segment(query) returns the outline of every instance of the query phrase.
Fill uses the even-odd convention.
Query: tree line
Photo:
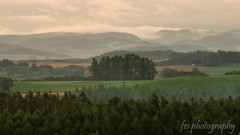
[[[113,57],[117,55],[118,56],[126,54],[133,54],[133,53],[142,57],[146,57],[150,59],[154,59],[167,58],[173,53],[175,52],[172,50],[164,50],[148,51],[125,51],[121,50],[123,51],[115,51],[109,52],[98,56],[92,57],[98,60],[101,60],[102,57],[107,57],[105,56],[112,57]]]
[[[210,54],[214,52],[207,51],[203,51],[199,50],[197,51],[191,51],[186,53],[180,52],[175,52],[169,55],[169,60],[160,62],[156,62],[156,65],[159,66],[164,66],[179,65],[183,65],[198,64],[202,64],[207,62],[203,60],[205,60],[204,57],[209,55]],[[194,59],[199,59],[197,58],[201,58],[201,62],[196,63],[192,63]]]
[[[76,74],[79,75],[83,75],[85,70],[85,68],[77,65],[72,65],[66,66],[62,68],[54,68],[50,65],[39,65],[38,67],[36,63],[34,63],[31,65],[25,62],[22,62],[17,64],[20,65],[18,66],[25,67],[24,70],[22,70],[18,71],[18,70],[12,67],[6,67],[5,70],[7,73],[8,77],[15,78],[36,78],[40,79],[43,77],[41,76],[52,75],[68,75],[66,74],[72,75]]]
[[[76,74],[74,75],[69,75],[59,76],[53,77],[55,76],[50,76],[38,79],[32,78],[28,78],[20,81],[90,81],[91,79],[91,77],[85,77],[81,75]]]
[[[207,51],[203,51],[197,50],[199,51],[192,51],[185,53],[175,52],[173,53],[169,56],[169,60],[160,62],[157,62],[156,65],[159,66],[178,65],[188,65],[192,64],[208,66],[217,66],[226,64],[231,63],[239,63],[240,61],[240,52],[238,51],[226,51],[218,50],[217,52]]]
[[[240,69],[239,71],[233,70],[235,71],[227,72],[223,75],[240,75]]]
[[[198,71],[194,71],[195,70],[193,67],[193,71],[179,71],[177,69],[165,68],[164,69],[160,71],[160,76],[164,78],[168,78],[179,77],[206,77],[210,76],[202,72]]]
[[[150,80],[154,79],[156,73],[157,74],[158,73],[155,68],[155,63],[147,58],[142,57],[142,59],[139,55],[129,54],[125,54],[124,56],[120,55],[120,56],[111,57],[111,58],[107,56],[101,58],[100,62],[98,62],[98,60],[94,58],[91,60],[93,60],[90,68],[89,71],[92,75],[93,80]]]
[[[34,134],[45,135],[66,135],[64,134],[99,135],[103,134],[106,135],[120,135],[124,134],[135,135],[158,135],[162,134],[169,135],[191,135],[191,130],[189,129],[181,129],[183,121],[188,124],[196,123],[200,120],[199,124],[220,124],[227,123],[236,125],[234,129],[215,129],[211,134],[215,135],[232,133],[237,135],[240,131],[240,117],[239,119],[240,109],[239,104],[240,100],[240,96],[233,97],[228,95],[216,98],[211,97],[204,99],[188,98],[192,95],[185,95],[188,100],[179,100],[174,97],[168,99],[163,95],[163,91],[149,91],[145,88],[138,87],[137,85],[133,88],[124,85],[118,88],[116,87],[111,87],[112,92],[107,91],[111,89],[107,88],[100,84],[98,86],[92,87],[90,92],[90,87],[84,88],[78,93],[65,92],[62,98],[58,95],[48,92],[42,93],[38,92],[34,95],[30,90],[24,97],[18,92],[11,93],[9,92],[0,92],[0,135],[4,135],[8,134],[15,135],[30,135]],[[135,99],[127,95],[128,92],[135,95],[134,91],[128,91],[131,89],[139,90],[145,98],[141,98]],[[192,134],[199,135],[208,134],[212,129],[193,129]],[[105,101],[93,99],[100,97],[104,91],[112,97]],[[92,97],[88,98],[88,95],[95,95]],[[125,94],[126,98],[121,97]],[[116,95],[120,97],[115,97],[112,95]],[[110,93],[115,91],[115,94]],[[196,95],[200,95],[198,92]]]

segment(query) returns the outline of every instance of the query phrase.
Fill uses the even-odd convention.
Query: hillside
[[[34,92],[38,91],[43,92],[51,90],[53,92],[75,91],[76,86],[77,87],[81,89],[83,85],[84,86],[88,87],[89,86],[93,86],[102,83],[106,86],[110,87],[111,86],[119,86],[123,84],[123,82],[128,86],[135,86],[133,85],[137,84],[140,86],[149,87],[152,91],[155,87],[156,88],[164,89],[168,91],[174,91],[178,90],[180,91],[185,90],[196,87],[197,89],[201,89],[204,87],[206,90],[211,89],[215,89],[216,87],[225,86],[228,88],[232,86],[232,87],[236,87],[239,86],[240,78],[240,76],[236,75],[230,76],[205,77],[183,77],[166,79],[148,80],[142,81],[144,80],[138,81],[61,81],[56,82],[52,81],[52,82],[48,81],[36,82],[14,82],[14,86],[11,89],[11,91],[15,91],[26,92],[30,91]]]
[[[191,39],[189,40],[194,40],[202,38],[202,37],[211,35],[217,32],[211,32],[202,30],[186,29],[181,29],[179,30],[161,30],[155,33],[155,35],[159,36],[161,37],[153,40],[153,41],[157,43],[166,44],[170,44],[177,41],[182,40]]]
[[[183,29],[179,30],[164,30],[154,33],[161,38],[153,39],[141,39],[135,35],[126,33],[114,32],[99,33],[95,34],[91,33],[44,33],[40,34],[20,35],[0,35],[0,44],[8,44],[23,47],[30,49],[38,50],[67,55],[76,58],[87,58],[91,57],[105,53],[117,50],[138,51],[145,51],[168,50],[173,50],[179,52],[183,52],[201,50],[210,50],[215,51],[219,49],[228,51],[229,50],[239,50],[240,41],[240,37],[239,30],[235,30],[224,32],[216,32],[206,31],[187,29]],[[3,49],[1,47],[0,50],[2,52]]]
[[[201,71],[212,76],[223,75],[227,72],[230,72],[235,70],[238,71],[240,70],[240,63],[230,63],[232,64],[228,64],[221,66],[220,66],[213,68]]]
[[[201,50],[211,51],[211,50],[205,47],[196,45],[172,45],[171,48],[173,48],[174,51],[181,52],[185,52],[186,53],[187,52]]]
[[[240,29],[237,29],[229,31],[222,32],[218,32],[203,30],[186,29],[183,29],[179,30],[162,30],[155,33],[155,35],[157,35],[161,37],[153,40],[152,41],[152,42],[160,44],[168,45],[173,48],[175,51],[179,51],[180,52],[185,51],[189,49],[189,47],[183,46],[182,47],[181,49],[177,48],[174,49],[174,45],[175,46],[181,45],[198,46],[204,49],[216,51],[218,50],[233,51],[240,50]],[[190,48],[193,52],[196,48]]]
[[[90,34],[74,33],[48,33],[28,35],[6,35],[0,36],[0,41],[2,41],[11,44],[9,43],[14,43],[25,47],[34,49],[38,50],[54,52],[55,53],[59,53],[72,56],[75,57],[81,58],[85,58],[115,50],[127,49],[128,48],[139,46],[149,46],[148,43],[142,42],[142,39],[141,39],[134,35],[125,33],[109,32],[107,33]]]
[[[232,51],[240,50],[240,46],[239,48],[240,42],[240,35],[239,30],[235,30],[231,31],[219,34],[206,36],[198,39],[192,40],[194,39],[183,39],[176,41],[172,42],[171,45],[182,45],[199,46],[204,47],[211,50],[215,51],[219,50]],[[172,48],[174,47],[172,46],[171,46]]]
[[[18,45],[14,45],[3,42],[0,42],[0,58],[17,59],[30,59],[32,57],[44,59],[45,57],[58,58],[71,58],[70,56],[58,53],[51,52],[39,50],[37,50],[25,47]]]

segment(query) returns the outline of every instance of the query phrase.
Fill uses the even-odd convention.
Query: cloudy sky
[[[177,30],[183,28],[202,29],[214,31],[223,31],[240,28],[240,0],[148,0],[150,1],[144,0],[0,0],[0,34],[24,34],[50,32],[89,32],[94,33],[111,31],[132,33],[141,37],[145,37],[154,32],[164,29],[170,29]]]

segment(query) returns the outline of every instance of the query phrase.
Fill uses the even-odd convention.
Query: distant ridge
[[[103,57],[107,57],[105,56],[111,57],[115,57],[113,56],[118,55],[131,54],[133,53],[139,55],[141,57],[146,57],[152,59],[161,59],[168,58],[170,54],[174,53],[174,51],[170,50],[164,50],[148,51],[128,51],[120,50],[118,51],[114,51],[102,54],[103,55],[99,55],[89,58],[90,59],[95,58],[99,60]]]
[[[19,59],[23,59],[27,56],[25,55],[34,56],[51,57],[56,58],[71,58],[71,56],[58,53],[51,52],[38,50],[33,49],[25,47],[18,45],[12,45],[4,42],[0,42],[0,53],[1,55],[3,57],[2,55],[7,55],[9,56],[4,58],[7,58],[12,55],[18,55]]]
[[[240,29],[233,30],[224,32],[216,32],[205,30],[183,29],[179,30],[163,30],[155,32],[153,36],[160,38],[154,39],[142,39],[135,35],[127,33],[121,32],[117,32],[95,33],[97,34],[89,33],[75,33],[65,32],[45,33],[25,35],[0,35],[0,44],[2,45],[7,44],[14,45],[13,48],[19,46],[21,51],[23,51],[22,47],[34,50],[24,51],[32,55],[31,51],[36,54],[41,55],[35,51],[43,51],[51,53],[52,56],[61,58],[64,57],[82,58],[83,59],[102,54],[116,50],[139,51],[169,50],[173,50],[179,52],[183,52],[199,50],[210,50],[215,51],[220,50],[233,51],[240,50]],[[11,53],[17,53],[16,50],[9,50],[10,48],[6,52]],[[8,47],[4,48],[0,48],[0,52],[5,52],[4,50]],[[40,52],[46,55],[47,53]]]

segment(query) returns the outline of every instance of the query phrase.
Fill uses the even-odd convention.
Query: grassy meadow
[[[82,86],[93,86],[102,83],[106,86],[110,87],[111,86],[118,86],[116,87],[123,85],[123,82],[128,86],[133,86],[137,84],[140,86],[148,87],[152,90],[156,87],[162,89],[175,91],[176,90],[182,91],[187,89],[196,87],[198,89],[202,89],[203,87],[207,90],[210,89],[214,89],[222,85],[227,87],[228,88],[232,86],[232,87],[236,87],[240,85],[240,76],[236,75],[232,75],[230,76],[224,76],[202,77],[182,77],[166,79],[145,80],[133,81],[51,81],[27,82],[16,81],[15,80],[14,85],[11,89],[11,91],[19,91],[23,93],[30,91],[34,92],[38,91],[43,92],[51,90],[53,92],[75,91],[75,89],[77,86],[80,90]]]
[[[214,76],[223,75],[227,72],[233,71],[235,70],[239,71],[240,69],[240,63],[230,63],[232,64],[228,64],[221,66],[220,66],[213,68],[202,71],[203,72],[210,75],[210,76]]]

